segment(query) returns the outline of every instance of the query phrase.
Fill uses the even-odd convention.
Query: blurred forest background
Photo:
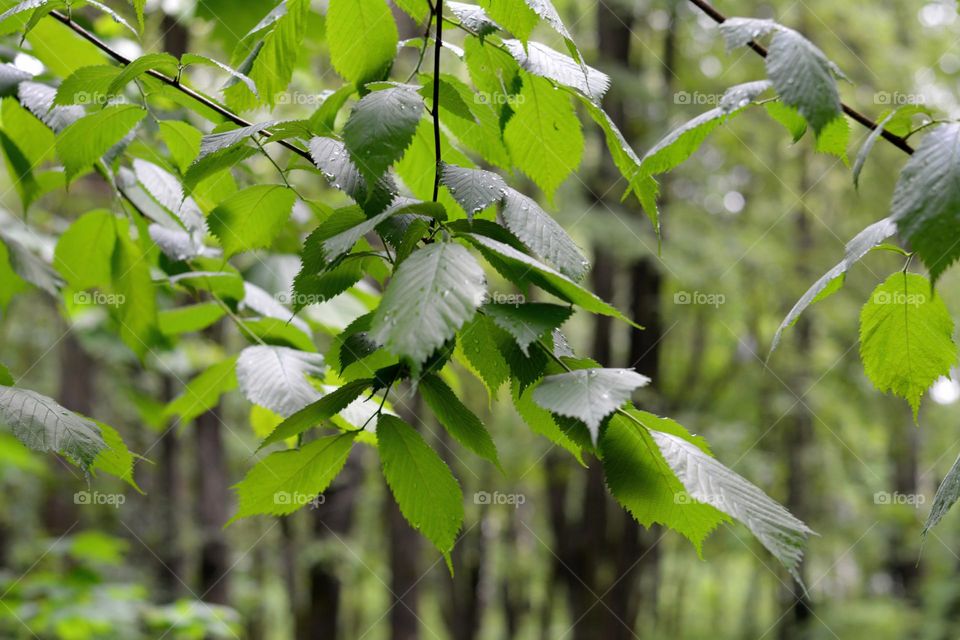
[[[164,421],[161,410],[209,360],[214,341],[187,340],[146,367],[100,330],[97,316],[79,315],[71,327],[60,322],[42,293],[0,300],[2,358],[26,386],[50,395],[72,410],[99,417],[120,429],[131,449],[146,457],[135,473],[144,495],[105,477],[89,481],[64,462],[29,452],[8,435],[0,435],[0,635],[4,638],[247,638],[254,640],[572,639],[957,638],[960,621],[960,517],[954,512],[922,542],[919,533],[937,485],[960,450],[957,380],[938,381],[914,425],[907,403],[874,392],[858,360],[858,313],[873,287],[903,264],[900,256],[873,254],[851,272],[843,292],[809,309],[768,363],[764,362],[778,322],[812,282],[841,258],[844,242],[885,213],[903,154],[880,141],[854,191],[844,159],[816,152],[810,135],[798,143],[760,108],[717,130],[696,156],[664,180],[662,254],[640,209],[618,200],[624,186],[591,126],[584,163],[547,207],[592,256],[591,286],[648,329],[640,333],[606,318],[575,318],[567,327],[572,346],[610,366],[635,367],[655,382],[638,397],[640,407],[670,416],[709,438],[718,458],[760,486],[816,530],[802,571],[810,594],[805,598],[768,554],[739,526],[725,526],[706,541],[702,559],[680,535],[643,529],[607,494],[599,464],[576,459],[523,428],[506,396],[488,407],[478,381],[463,375],[461,397],[491,428],[505,472],[477,459],[448,456],[467,497],[466,525],[454,553],[456,576],[450,577],[439,554],[406,524],[386,492],[375,455],[359,446],[319,504],[283,519],[255,518],[223,528],[236,508],[230,488],[250,467],[264,424],[236,392],[189,424]],[[604,104],[641,155],[672,127],[714,106],[726,87],[763,77],[763,61],[747,49],[727,56],[715,25],[688,3],[665,0],[555,0],[588,61],[615,79]],[[845,101],[873,117],[904,101],[920,102],[946,116],[960,116],[960,21],[954,1],[723,0],[716,5],[724,14],[774,18],[811,38],[852,79],[840,87]],[[268,3],[250,0],[148,2],[149,50],[193,51],[226,61],[238,38],[264,15]],[[341,83],[328,65],[323,39],[307,37],[289,96],[275,117],[306,117],[316,108],[318,94]],[[54,225],[105,204],[104,187],[93,176],[41,201],[30,212],[31,222]],[[306,311],[322,353],[337,330],[365,311],[353,293]],[[287,256],[270,257],[271,273],[251,271],[247,278],[272,291],[288,290],[272,274],[296,274],[296,240]],[[1,185],[0,222],[14,234],[22,208],[10,184]],[[102,16],[93,25],[127,56],[142,50]],[[953,269],[937,289],[953,313],[960,313],[960,276]],[[330,190],[308,174],[291,174],[298,187],[321,201]],[[37,62],[6,46],[0,57],[35,70]],[[322,34],[324,1],[315,0],[311,29]],[[227,351],[242,343],[233,326],[221,326]],[[43,24],[30,37],[33,46],[63,26]],[[402,38],[422,35],[398,10]],[[408,47],[398,62],[413,69],[418,50]],[[851,155],[868,132],[852,128]],[[274,170],[265,160],[248,165],[267,176]],[[561,50],[554,33],[538,35]]]

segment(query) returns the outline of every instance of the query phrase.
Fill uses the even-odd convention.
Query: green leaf
[[[800,112],[819,137],[821,133],[830,122],[841,115],[841,107],[833,67],[822,51],[797,32],[780,26],[773,35],[766,60],[767,73],[782,101]]]
[[[225,315],[225,310],[218,304],[214,302],[207,302],[161,311],[158,315],[158,324],[162,333],[168,336],[174,336],[201,331],[213,325]]]
[[[0,362],[0,386],[7,386],[12,387],[15,382],[10,372],[4,364]]]
[[[632,324],[621,312],[565,276],[512,247],[497,240],[476,234],[460,234],[482,252],[487,260],[505,277],[519,285],[531,283],[560,298],[591,312],[611,316]]]
[[[362,395],[364,391],[371,387],[374,381],[368,378],[352,381],[327,394],[301,409],[281,422],[261,443],[260,448],[279,442],[298,435],[309,429],[314,427],[338,414],[349,406]]]
[[[729,520],[725,515],[709,505],[692,500],[664,458],[648,430],[621,416],[614,416],[600,441],[605,478],[611,493],[641,525],[648,528],[655,524],[667,526],[688,538],[701,554],[703,541],[720,524]],[[673,422],[644,412],[637,412],[639,418],[650,428]]]
[[[259,93],[256,85],[253,80],[244,74],[221,62],[209,57],[192,53],[185,53],[181,58],[181,64],[185,66],[198,64],[217,68],[227,73],[234,79],[243,83],[255,97],[260,98]]]
[[[505,226],[535,255],[550,263],[566,276],[578,281],[584,277],[589,269],[589,263],[575,243],[563,228],[532,199],[508,187],[504,199],[501,215]]]
[[[52,399],[29,390],[0,386],[0,424],[11,429],[13,435],[29,448],[40,452],[53,451],[67,457],[84,468],[90,468],[99,453],[107,446],[99,429],[94,422],[61,406]]]
[[[97,210],[85,214],[75,221],[59,238],[54,255],[54,267],[63,278],[73,287],[80,290],[98,287],[107,287],[111,284],[112,258],[117,240],[116,225],[116,216],[108,210]]]
[[[119,334],[124,343],[142,360],[149,351],[157,330],[156,295],[147,257],[141,246],[133,241],[124,226],[124,232],[118,234],[111,261],[112,281],[112,289],[116,299],[115,314],[119,322]]]
[[[952,337],[954,327],[952,318],[942,300],[936,296],[929,281],[921,275],[901,272],[892,275],[875,289],[861,311],[860,322],[860,354],[867,375],[878,390],[892,393],[907,400],[911,406],[916,420],[922,394],[941,376],[949,375],[950,369],[957,363],[958,351]]]
[[[115,429],[99,421],[95,423],[99,428],[106,447],[98,453],[92,466],[94,470],[103,472],[114,476],[124,481],[138,491],[142,492],[135,480],[133,470],[136,456],[130,452],[120,435]]]
[[[55,271],[43,260],[18,241],[0,231],[0,244],[5,245],[8,259],[13,271],[23,280],[55,297],[59,295],[59,290],[63,283]]]
[[[799,141],[803,136],[807,129],[807,124],[802,115],[795,109],[786,105],[779,101],[774,102],[767,102],[763,105],[769,116],[782,125],[791,134],[793,142]]]
[[[234,77],[225,92],[228,103],[235,109],[243,111],[255,108],[259,105],[261,98],[273,107],[278,95],[287,89],[303,47],[303,40],[306,35],[310,9],[310,0],[284,0],[266,20],[269,25],[261,40],[254,36],[255,44],[250,44],[250,52],[242,64],[237,65],[238,72],[246,75],[255,84],[259,91],[254,93],[242,79]]]
[[[327,34],[332,66],[343,78],[358,85],[383,78],[389,70],[397,51],[398,39],[397,27],[385,0],[330,0],[327,15]]]
[[[499,466],[500,464],[495,444],[486,428],[479,418],[463,404],[450,387],[438,376],[432,374],[423,377],[419,382],[418,390],[426,403],[433,412],[437,419],[458,442],[478,455]]]
[[[53,105],[99,105],[104,103],[110,94],[109,90],[112,83],[121,72],[120,68],[110,65],[93,65],[79,68],[64,80],[57,89]]]
[[[143,31],[145,24],[144,16],[144,12],[147,0],[132,0],[135,10],[139,27],[141,32]]]
[[[901,172],[896,184],[891,206],[891,216],[896,222],[900,233],[921,259],[930,272],[931,278],[935,283],[943,271],[960,257],[960,245],[956,241],[956,227],[960,210],[960,122],[936,126],[926,135]]]
[[[458,346],[469,364],[486,386],[489,391],[491,397],[496,396],[498,390],[510,376],[508,365],[498,348],[498,344],[495,337],[501,330],[496,327],[492,320],[481,314],[477,314],[474,318],[467,322],[458,335]]]
[[[522,41],[526,42],[541,19],[535,11],[524,3],[516,0],[479,0],[480,5],[492,19],[496,21]]]
[[[870,133],[863,143],[856,157],[852,171],[853,180],[855,188],[859,189],[859,177],[863,167],[875,144],[882,134],[886,125],[895,117],[898,115],[900,108],[896,108],[884,117]]]
[[[203,136],[201,141],[199,153],[195,161],[199,162],[208,156],[224,151],[236,145],[248,142],[250,138],[255,137],[262,131],[276,125],[277,121],[269,121],[242,127],[236,127]]]
[[[561,416],[575,418],[585,423],[596,445],[598,439],[600,426],[604,419],[631,399],[632,394],[635,390],[648,384],[650,379],[630,369],[599,369],[594,368],[573,371],[547,376],[541,382],[533,392],[533,400],[541,407]]]
[[[452,196],[463,208],[470,219],[477,213],[502,199],[507,192],[508,187],[500,176],[488,171],[459,167],[445,162],[442,168],[441,183],[448,188]]]
[[[475,313],[486,293],[485,275],[481,267],[464,247],[456,243],[437,242],[417,250],[397,268],[374,315],[370,337],[395,355],[410,359],[416,367],[455,334]]]
[[[324,370],[324,360],[322,355],[278,346],[258,346],[244,348],[237,361],[237,378],[241,391],[250,402],[266,408],[284,417],[289,417],[320,398],[321,394],[309,381],[307,376],[322,377]]]
[[[299,449],[272,453],[252,468],[241,482],[234,486],[239,502],[238,511],[228,524],[242,518],[260,514],[268,514],[277,516],[290,514],[308,504],[321,493],[327,489],[342,469],[352,448],[355,437],[351,434],[339,434],[325,437],[307,444]]]
[[[185,173],[198,156],[203,135],[198,129],[186,123],[174,120],[163,120],[158,122],[160,136],[169,151],[174,162],[181,173]]]
[[[124,87],[132,81],[150,70],[155,70],[169,77],[175,77],[179,69],[179,60],[167,53],[148,53],[131,61],[128,65],[124,66],[122,70],[108,86],[107,95],[115,95],[123,91]]]
[[[792,326],[809,305],[821,300],[834,292],[833,285],[841,285],[846,272],[864,256],[896,232],[896,226],[890,218],[885,218],[865,228],[846,245],[844,257],[841,261],[813,284],[798,301],[780,324],[772,341],[770,350],[771,354],[777,348],[784,330]]]
[[[929,530],[936,526],[960,497],[960,458],[959,456],[938,487],[930,512],[924,525],[921,535],[925,536]]]
[[[220,400],[221,396],[237,388],[236,366],[237,358],[228,358],[210,367],[187,383],[183,392],[168,404],[164,412],[165,417],[179,416],[179,422],[184,424],[192,421],[202,414],[216,407]]]
[[[413,89],[403,86],[397,86],[370,93],[357,103],[344,127],[343,134],[344,141],[353,161],[370,184],[376,182],[394,162],[400,160],[413,139],[423,111],[423,98]]]
[[[850,125],[847,119],[842,116],[833,119],[822,129],[816,139],[816,145],[815,149],[817,152],[832,155],[842,160],[845,165],[849,166],[849,159],[847,153],[851,131],[850,130]]]
[[[548,80],[526,74],[513,117],[508,121],[503,133],[505,142],[517,167],[530,178],[551,198],[559,185],[579,167],[584,148],[584,141],[581,125],[568,95],[561,91],[557,91]]]
[[[730,116],[718,107],[701,114],[670,132],[652,147],[644,156],[641,161],[641,171],[649,176],[668,172],[681,164],[696,152],[710,133],[724,122]]]
[[[398,418],[383,414],[379,419],[377,429],[378,442],[384,476],[402,513],[409,523],[431,541],[450,563],[449,557],[462,524],[464,513],[462,492],[450,469],[414,429]]]
[[[580,64],[572,58],[538,42],[530,42],[525,45],[520,40],[505,39],[502,44],[514,58],[520,67],[529,73],[577,90],[598,104],[610,87],[611,80],[609,76],[594,68]]]
[[[481,37],[488,35],[502,28],[489,17],[482,7],[470,4],[455,2],[447,2],[444,6],[455,16],[460,23]]]
[[[126,104],[107,107],[84,117],[66,127],[56,138],[57,153],[63,162],[68,181],[95,163],[126,136],[147,114],[146,110],[138,106]]]
[[[268,248],[274,239],[282,230],[291,213],[296,197],[292,189],[279,185],[256,185],[237,192],[212,211],[209,218],[210,231],[219,238],[227,256],[231,256],[237,253],[259,248]]]
[[[528,303],[526,304],[488,304],[483,307],[483,313],[489,316],[497,326],[506,331],[516,340],[518,345],[525,355],[529,355],[528,350],[529,346],[549,334],[555,329],[561,326],[572,314],[572,308],[546,303]]]
[[[709,505],[743,523],[764,546],[778,559],[797,581],[801,582],[798,570],[807,538],[813,531],[757,487],[711,457],[697,446],[678,436],[651,429],[650,434],[658,446],[665,460],[693,500]]]
[[[563,448],[573,455],[581,465],[584,465],[581,447],[570,438],[557,424],[552,414],[538,405],[532,400],[533,389],[523,389],[519,381],[515,380],[511,386],[512,399],[517,412],[526,424],[530,427],[533,432],[546,438],[555,444]]]
[[[395,5],[406,13],[419,24],[424,22],[431,10],[426,0],[392,0]]]

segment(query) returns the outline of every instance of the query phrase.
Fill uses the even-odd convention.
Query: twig
[[[247,127],[253,124],[213,100],[190,88],[185,86],[176,79],[167,76],[151,68],[145,74],[177,90],[228,120],[241,127]],[[95,35],[73,21],[71,17],[59,11],[52,11],[49,15],[69,28],[123,66],[129,65],[132,61],[119,53]],[[313,163],[310,153],[284,139],[277,142],[282,146]],[[269,137],[270,131],[263,130],[263,134]]]
[[[879,127],[878,123],[841,101],[842,111],[859,124],[873,131]],[[716,23],[721,25],[728,19],[705,0],[688,0],[702,11]],[[894,134],[884,129],[880,132],[883,138],[904,152],[912,155],[914,151],[913,147],[902,137]],[[747,45],[760,56],[766,58],[768,53],[766,48],[755,42],[751,41]]]
[[[443,26],[443,0],[436,0],[436,5],[434,11],[436,30],[434,58],[433,101],[432,107],[433,111],[434,136],[436,164],[435,179],[433,194],[433,203],[438,201],[441,180],[442,166],[441,134],[439,109],[440,101],[440,73],[441,55],[443,40],[442,34]]]

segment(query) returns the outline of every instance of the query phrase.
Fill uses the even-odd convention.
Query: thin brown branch
[[[252,123],[239,116],[220,104],[196,91],[180,83],[177,78],[172,78],[154,70],[147,70],[146,75],[158,80],[182,93],[226,119],[242,127],[252,126]],[[95,35],[78,24],[69,16],[59,11],[52,11],[49,15],[69,28],[123,66],[129,65],[132,61],[119,53]],[[279,144],[312,163],[312,159],[307,151],[285,140],[280,140]],[[269,137],[271,132],[264,130],[262,134]]]
[[[859,124],[870,130],[878,129],[878,123],[841,101],[841,107],[844,113]],[[728,18],[718,11],[705,0],[688,0],[702,11],[716,23],[722,25]],[[907,154],[912,154],[915,150],[905,139],[884,129],[880,136]],[[767,54],[766,48],[752,41],[747,45],[760,56],[766,58]]]

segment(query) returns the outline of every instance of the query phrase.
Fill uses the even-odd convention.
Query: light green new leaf
[[[179,61],[169,53],[148,53],[132,61],[128,65],[124,66],[122,70],[107,87],[107,95],[114,95],[120,93],[124,88],[129,83],[150,70],[157,71],[169,77],[175,77],[179,69]]]
[[[495,21],[522,41],[526,42],[541,19],[535,11],[524,2],[516,0],[480,0],[478,4],[484,9],[491,19]]]
[[[107,446],[99,429],[94,422],[61,406],[52,399],[32,391],[4,386],[0,386],[0,425],[7,427],[27,447],[42,452],[53,451],[69,458],[84,468],[89,468],[94,462],[98,454]]]
[[[273,240],[282,230],[292,210],[296,197],[292,189],[279,185],[256,185],[235,193],[212,211],[209,218],[210,231],[219,238],[227,256],[231,256],[240,252],[260,248],[268,248]]]
[[[437,419],[458,442],[480,456],[500,466],[495,444],[483,423],[471,410],[464,405],[450,387],[438,376],[432,374],[423,377],[418,386],[418,390],[426,403],[433,412]]]
[[[5,386],[12,387],[15,382],[10,372],[4,364],[0,362],[0,386]]]
[[[160,311],[158,315],[159,328],[164,335],[175,336],[200,331],[212,325],[225,315],[225,310],[215,302],[208,302]]]
[[[221,396],[237,387],[236,366],[237,358],[229,358],[210,367],[187,383],[183,392],[168,404],[164,412],[166,417],[178,416],[181,423],[187,423],[215,407],[220,400]]]
[[[449,555],[453,548],[464,517],[463,496],[460,487],[447,465],[414,429],[398,418],[383,414],[378,420],[377,431],[379,449],[384,475],[401,512],[410,524],[428,538],[445,557],[450,566]]]
[[[935,495],[932,507],[924,526],[921,535],[925,536],[929,530],[936,526],[960,497],[960,458],[959,456],[940,484]]]
[[[687,537],[701,554],[703,541],[718,525],[730,519],[712,506],[692,500],[664,458],[649,431],[620,415],[612,418],[600,442],[604,473],[610,492],[644,528],[660,523]],[[637,416],[650,429],[672,422],[644,412],[637,412]]]
[[[941,376],[948,375],[958,358],[957,347],[952,338],[954,323],[945,305],[934,292],[928,279],[918,274],[899,272],[892,275],[875,289],[861,311],[860,322],[860,353],[866,374],[879,391],[892,393],[907,400],[911,406],[916,420],[922,394]]]
[[[886,240],[896,232],[896,226],[890,218],[885,218],[865,228],[846,245],[843,259],[813,284],[798,301],[780,324],[771,343],[770,354],[777,348],[784,330],[792,326],[808,306],[823,299],[841,287],[847,271],[870,251]]]
[[[283,417],[288,417],[321,398],[321,393],[308,381],[307,376],[322,377],[324,370],[323,355],[277,346],[258,345],[244,348],[237,361],[237,379],[242,393],[252,403],[266,408]]]
[[[97,210],[85,214],[75,221],[59,238],[54,255],[54,267],[67,283],[80,290],[96,287],[107,287],[111,282],[111,262],[116,242],[116,215],[106,210]]]
[[[418,366],[448,340],[475,314],[486,293],[486,282],[483,270],[466,248],[456,243],[438,242],[416,250],[397,268],[373,317],[370,337],[395,355],[409,359]]]
[[[404,86],[397,86],[370,93],[357,103],[344,127],[343,134],[344,141],[353,161],[370,184],[375,183],[391,165],[402,158],[413,139],[424,108],[422,97],[414,89]]]
[[[928,133],[905,165],[898,178],[891,205],[891,214],[904,240],[914,249],[930,272],[931,278],[935,283],[942,272],[960,257],[960,243],[956,242],[956,226],[960,209],[960,123],[938,125]]]
[[[533,392],[533,400],[541,407],[561,416],[575,418],[585,423],[596,445],[598,439],[600,426],[604,419],[631,399],[632,394],[635,390],[648,384],[650,379],[630,369],[584,369],[546,376]]]
[[[325,437],[307,444],[299,449],[272,453],[254,466],[240,483],[233,487],[237,494],[239,503],[238,510],[230,523],[242,518],[260,514],[287,515],[309,504],[332,483],[343,467],[350,453],[354,439],[353,434],[339,434]]]
[[[712,458],[700,448],[683,438],[673,434],[652,430],[650,434],[670,467],[692,499],[711,506],[744,524],[763,545],[778,559],[797,581],[801,582],[798,570],[808,536],[815,533],[753,484]]]
[[[539,77],[525,74],[513,117],[508,121],[503,134],[504,140],[516,166],[529,177],[551,198],[561,183],[576,170],[580,163],[584,149],[584,140],[580,121],[567,93],[555,89],[551,82]]]
[[[198,129],[184,122],[173,120],[158,121],[159,134],[170,153],[174,162],[181,173],[185,173],[198,156],[203,135]]]
[[[562,273],[574,280],[579,281],[584,277],[589,269],[590,264],[565,229],[543,210],[535,200],[526,196],[515,190],[508,188],[504,197],[501,215],[505,226],[535,255],[550,263]]]
[[[725,114],[722,108],[718,107],[701,114],[670,132],[652,147],[644,156],[641,161],[641,172],[650,175],[665,173],[680,165],[696,152],[710,133],[726,120],[730,114]]]
[[[561,326],[572,314],[573,308],[546,303],[528,303],[524,304],[488,304],[483,307],[484,314],[490,317],[497,326],[506,331],[514,338],[525,355],[529,355],[528,350],[529,346]]]
[[[119,433],[112,427],[98,421],[96,423],[104,440],[106,447],[99,452],[93,463],[93,469],[112,475],[122,480],[137,490],[142,493],[134,477],[134,463],[136,456],[130,452]]]
[[[57,89],[54,101],[54,105],[91,105],[102,104],[109,94],[110,86],[120,73],[121,69],[112,65],[93,65],[79,68],[64,80]]]
[[[116,298],[115,314],[118,320],[120,337],[129,348],[142,359],[146,356],[157,332],[157,317],[155,288],[152,280],[148,259],[141,246],[129,237],[125,225],[120,225],[124,232],[118,234],[111,261],[112,291]]]
[[[459,333],[457,348],[461,350],[469,366],[485,384],[491,397],[495,397],[500,387],[510,376],[508,365],[498,348],[495,335],[499,330],[490,319],[478,313],[474,318],[467,322]]]
[[[390,10],[385,0],[330,0],[327,15],[327,35],[333,68],[345,79],[359,85],[382,78],[387,73],[396,55],[398,42],[398,31]]]
[[[56,140],[57,155],[63,162],[68,180],[94,164],[117,144],[127,136],[130,132],[147,114],[146,110],[138,106],[126,104],[107,107],[82,118],[71,124],[58,134]]]

